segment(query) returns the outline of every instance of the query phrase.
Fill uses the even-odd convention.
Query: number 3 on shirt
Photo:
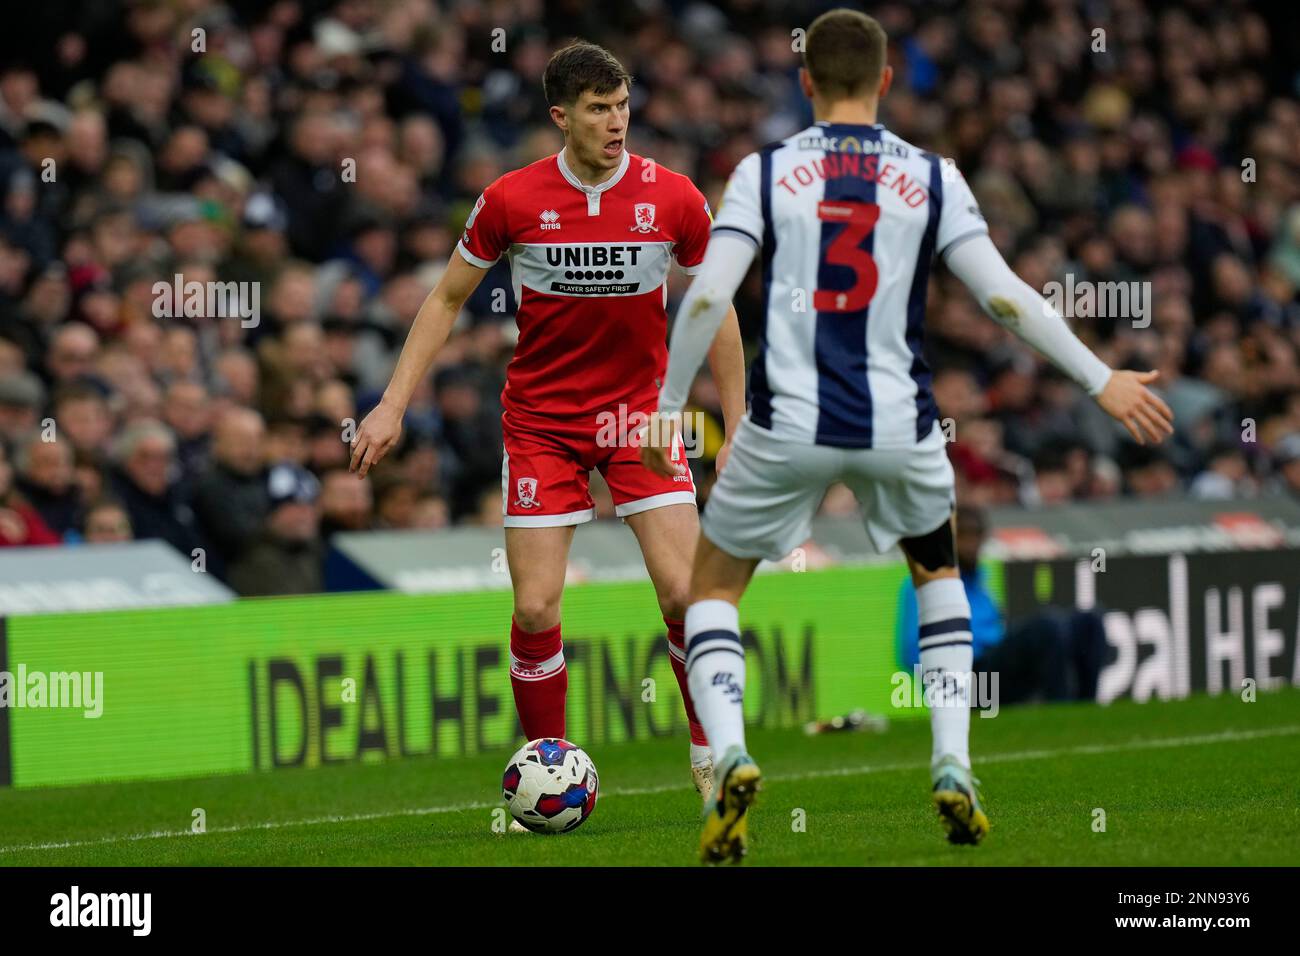
[[[880,216],[879,205],[850,201],[823,201],[818,204],[818,218],[823,221],[843,223],[844,227],[825,250],[825,263],[851,268],[854,274],[853,284],[847,290],[814,290],[814,308],[819,311],[840,313],[859,312],[866,309],[874,295],[878,282],[878,269],[870,253],[861,247],[862,241],[872,232]]]

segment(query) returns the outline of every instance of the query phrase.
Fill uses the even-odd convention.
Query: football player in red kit
[[[522,730],[528,738],[564,737],[567,680],[561,635],[561,600],[569,548],[576,526],[595,517],[587,479],[592,468],[603,473],[619,515],[636,535],[663,614],[672,662],[690,725],[692,776],[702,793],[712,786],[712,766],[706,739],[693,710],[685,677],[684,626],[691,562],[698,534],[695,490],[689,470],[663,478],[642,465],[633,435],[638,422],[655,410],[667,360],[666,279],[672,261],[690,275],[700,266],[709,239],[711,219],[706,200],[689,179],[626,151],[630,77],[613,55],[593,44],[576,43],[557,52],[548,63],[543,83],[552,119],[564,134],[563,151],[496,179],[478,198],[445,273],[419,310],[383,399],[359,426],[352,447],[352,468],[363,475],[398,442],[404,410],[469,295],[503,254],[509,261],[518,310],[519,337],[502,396],[504,447],[502,486],[506,549],[515,598],[510,640],[511,681]],[[744,411],[744,359],[736,315],[731,308],[709,352],[710,365],[720,392],[728,440],[717,460],[720,468]]]

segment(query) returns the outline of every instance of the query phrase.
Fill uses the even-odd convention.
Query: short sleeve
[[[936,249],[940,255],[945,255],[958,245],[968,239],[988,234],[988,227],[971,189],[953,161],[949,159],[940,159],[939,166],[942,188],[942,207],[936,236]]]
[[[750,241],[757,247],[761,246],[764,229],[760,189],[761,163],[758,153],[751,153],[740,162],[732,173],[725,190],[722,202],[712,226],[713,232],[737,235]]]
[[[498,179],[480,195],[467,219],[462,237],[457,247],[464,258],[473,265],[482,268],[490,268],[510,246],[502,181]]]
[[[711,213],[706,199],[697,187],[688,179],[683,178],[684,205],[680,233],[674,249],[674,256],[679,266],[689,275],[694,275],[702,263],[708,242],[710,225],[712,221]]]

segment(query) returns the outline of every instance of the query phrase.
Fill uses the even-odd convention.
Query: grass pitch
[[[928,798],[929,721],[895,721],[886,734],[835,734],[810,738],[796,731],[751,731],[749,748],[765,772],[765,789],[752,813],[750,865],[1297,865],[1300,854],[1300,691],[1288,688],[1247,703],[1232,695],[1167,703],[1045,706],[1003,710],[995,719],[972,718],[972,753],[993,828],[984,844],[973,848],[947,845]],[[688,779],[685,739],[592,747],[603,790],[594,814],[577,832],[557,837],[499,833],[500,775],[508,753],[445,761],[426,759],[200,779],[0,792],[0,866],[35,865],[690,865],[696,862],[700,806]],[[205,812],[207,833],[190,832],[195,808]]]

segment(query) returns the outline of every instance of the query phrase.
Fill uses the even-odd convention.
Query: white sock
[[[973,658],[969,603],[960,578],[940,578],[924,585],[916,590],[920,631],[920,665],[926,701],[930,708],[933,743],[932,765],[945,755],[955,756],[963,766],[969,768],[970,687]]]
[[[711,748],[707,745],[702,745],[692,742],[690,745],[690,762],[692,767],[700,767],[709,764],[712,759],[712,753]]]
[[[693,603],[687,610],[685,618],[686,658],[689,686],[698,719],[704,728],[717,766],[722,758],[731,745],[744,748],[743,693],[745,682],[745,657],[740,643],[737,608],[728,602],[715,599]]]

